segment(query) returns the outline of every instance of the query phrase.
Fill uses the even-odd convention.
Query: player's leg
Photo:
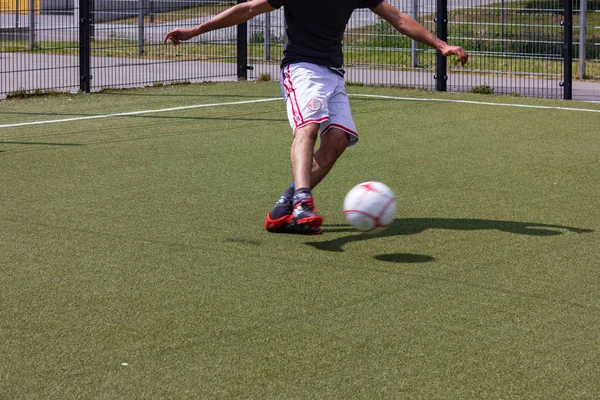
[[[312,123],[296,129],[290,153],[292,168],[293,182],[281,196],[275,205],[265,218],[265,227],[272,232],[279,232],[280,228],[284,228],[286,224],[290,223],[293,217],[294,205],[300,203],[304,200],[306,206],[312,200],[311,187],[311,171],[313,163],[313,150],[318,134],[318,130],[319,124]],[[300,222],[296,221],[296,225],[311,222],[309,225],[319,227],[318,218],[310,218],[309,212],[303,212],[304,217],[300,218]],[[298,208],[297,213],[302,209]]]
[[[319,164],[323,165],[332,157],[325,157],[325,153],[331,153],[323,151],[318,165],[313,158],[313,151],[318,134],[319,125],[312,123],[296,129],[290,153],[294,183],[285,191],[271,211],[267,215],[265,222],[266,230],[276,233],[321,234],[320,226],[324,219],[317,213],[311,191],[312,185],[313,166],[317,164],[317,170],[322,169]]]
[[[313,153],[319,130],[319,125],[315,123],[311,123],[296,129],[293,143],[291,147],[291,155],[292,173],[295,186],[295,190],[292,203],[292,221],[297,225],[307,225],[316,228],[322,224],[323,218],[317,213],[311,191],[312,171],[314,162]]]
[[[321,138],[319,147],[312,158],[312,165],[310,173],[310,188],[313,189],[330,171],[349,143],[348,134],[344,131],[338,128],[331,128]],[[305,227],[299,227],[295,224],[291,230],[289,224],[291,222],[293,210],[295,190],[296,186],[293,182],[279,199],[271,211],[268,213],[265,221],[267,229],[273,232],[283,232],[313,234],[319,233],[319,231]],[[298,142],[298,149],[303,146]],[[303,232],[296,232],[301,228]]]
[[[326,135],[322,136],[318,150],[314,154],[312,161],[312,166],[310,176],[310,188],[314,189],[330,171],[337,160],[348,146],[349,141],[347,133],[340,129],[336,128],[331,128]],[[293,182],[280,197],[270,214],[276,219],[291,213],[293,204],[292,203],[296,185]]]
[[[313,153],[318,135],[319,124],[311,123],[296,129],[293,142],[291,148],[290,156],[292,169],[293,180],[297,190],[300,188],[311,188],[311,176],[313,164]]]
[[[314,154],[311,175],[311,189],[318,185],[330,171],[339,157],[343,154],[349,143],[348,134],[344,131],[338,128],[330,128],[326,133],[321,136],[320,146]]]

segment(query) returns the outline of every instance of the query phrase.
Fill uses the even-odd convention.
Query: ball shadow
[[[390,254],[377,255],[374,258],[380,261],[390,262],[397,263],[420,263],[431,262],[435,260],[435,258],[427,255],[407,253],[394,253]]]

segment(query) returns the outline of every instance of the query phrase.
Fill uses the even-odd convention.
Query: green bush
[[[471,93],[480,94],[493,94],[494,90],[493,88],[487,85],[483,85],[479,86],[476,86],[471,88],[470,91]]]

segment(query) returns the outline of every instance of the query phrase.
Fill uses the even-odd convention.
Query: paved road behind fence
[[[105,67],[93,68],[92,88],[98,89],[117,86],[123,77],[137,76],[143,84],[130,86],[140,86],[155,82],[162,83],[187,75],[202,77],[191,81],[223,80],[236,81],[236,63],[195,61],[163,62],[158,63],[154,60],[110,57],[93,57],[92,66],[111,66]],[[63,88],[67,91],[77,91],[79,87],[79,69],[77,56],[71,56],[47,54],[44,55],[0,52],[0,65],[4,66],[0,78],[0,85],[2,92],[31,91],[37,89],[47,90],[55,88]],[[466,91],[471,87],[486,85],[494,89],[494,93],[503,94],[518,94],[524,96],[536,96],[536,90],[553,90],[557,97],[561,97],[562,89],[557,80],[545,80],[530,76],[514,77],[461,73],[450,73],[448,81],[449,90]],[[347,67],[346,81],[367,84],[430,88],[435,88],[434,71],[396,70],[387,70]],[[600,101],[600,82],[573,81],[573,100]],[[250,71],[249,78],[253,79],[263,74],[269,74],[274,81],[279,78],[279,68],[276,63],[269,64],[254,64],[254,69]],[[519,88],[522,93],[515,93],[515,88]],[[47,65],[52,65],[54,69],[47,69]]]

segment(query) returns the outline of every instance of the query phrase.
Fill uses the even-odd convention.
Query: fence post
[[[564,19],[561,24],[564,29],[564,41],[563,45],[564,67],[564,75],[562,84],[563,88],[563,99],[568,100],[572,100],[572,51],[573,45],[572,36],[572,27],[573,17],[572,0],[564,0]]]
[[[28,37],[29,41],[29,49],[34,51],[35,45],[35,10],[35,0],[29,0],[29,33]]]
[[[91,82],[92,76],[90,75],[91,59],[91,19],[90,0],[79,0],[79,42],[80,46],[79,51],[80,79],[80,90],[86,93],[89,93],[91,88]]]
[[[247,80],[247,73],[248,69],[247,60],[247,23],[246,22],[237,25],[237,74],[238,80]],[[238,4],[247,1],[245,0],[237,0]]]
[[[15,29],[14,33],[15,37],[15,41],[17,41],[17,34],[19,26],[19,0],[15,0]]]
[[[415,40],[411,40],[411,66],[414,68],[418,67],[418,45],[416,41]],[[418,1],[420,0],[411,0],[411,16],[416,20],[418,20]]]
[[[579,79],[581,80],[585,79],[586,63],[586,46],[587,14],[587,0],[580,0],[580,16],[579,49]]]
[[[437,37],[443,41],[447,41],[448,32],[447,29],[448,22],[447,17],[448,13],[447,6],[448,8],[447,0],[436,0],[437,4],[437,15],[435,19],[437,26]],[[447,62],[446,57],[442,55],[440,51],[437,51],[436,60],[436,74],[434,77],[436,80],[436,91],[447,91]]]
[[[144,42],[145,28],[144,24],[145,14],[145,0],[137,0],[138,16],[138,55],[144,55]]]
[[[272,13],[268,12],[264,14],[263,14],[265,18],[265,24],[263,37],[264,41],[264,60],[269,61],[271,57],[270,55],[271,53],[271,14]]]

